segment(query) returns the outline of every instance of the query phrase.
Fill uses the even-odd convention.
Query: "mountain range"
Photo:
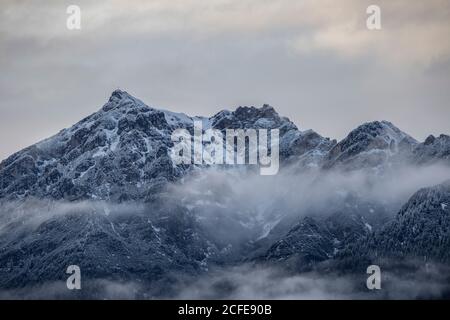
[[[211,117],[195,117],[150,107],[125,91],[115,90],[100,110],[53,136],[13,154],[0,163],[0,296],[71,297],[88,297],[101,298],[108,296],[107,289],[117,283],[130,285],[133,298],[171,297],[181,277],[205,277],[214,269],[247,264],[280,268],[290,273],[316,272],[363,273],[368,265],[377,264],[397,272],[418,263],[450,267],[450,135],[430,136],[420,143],[388,121],[365,123],[353,130],[341,141],[324,137],[312,130],[301,130],[287,118],[280,116],[269,104],[261,107],[239,107],[233,111],[223,110]],[[170,156],[172,132],[180,127],[193,132],[193,120],[202,121],[204,129],[280,129],[280,172],[277,177],[261,178],[245,167],[174,164]],[[65,287],[66,267],[74,264],[80,266],[87,289],[80,292],[68,292]],[[448,294],[448,287],[434,294],[440,297]]]

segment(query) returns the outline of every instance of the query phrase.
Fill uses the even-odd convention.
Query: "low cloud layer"
[[[242,260],[240,248],[265,236],[276,223],[289,214],[298,220],[307,215],[327,215],[346,203],[345,199],[350,195],[356,195],[362,203],[378,204],[392,209],[389,214],[393,217],[401,205],[418,189],[438,184],[450,178],[450,170],[447,166],[433,165],[425,167],[404,166],[400,169],[387,170],[384,174],[376,177],[362,172],[318,172],[298,173],[287,167],[275,176],[263,176],[243,171],[208,170],[185,178],[183,183],[171,185],[162,196],[168,207],[183,204],[220,249],[226,248],[224,255],[231,254],[229,261],[234,261],[232,253]],[[170,281],[155,283],[132,282],[129,278],[120,281],[105,279],[87,279],[83,284],[83,290],[77,293],[66,291],[63,273],[61,282],[46,283],[14,290],[0,290],[0,298],[81,298],[86,297],[104,299],[124,298],[128,299],[161,297],[166,298],[193,299],[205,298],[216,299],[316,299],[400,298],[411,299],[449,296],[448,266],[442,266],[411,262],[404,273],[397,270],[383,270],[382,291],[372,292],[365,289],[366,274],[336,274],[332,272],[290,273],[277,267],[261,266],[237,263],[235,267],[219,268],[211,264],[208,270],[195,277],[189,277],[184,274],[170,274]],[[159,227],[154,225],[152,205],[137,205],[133,203],[114,204],[100,201],[66,202],[43,201],[30,199],[21,203],[4,203],[0,208],[0,240],[7,241],[23,234],[30,235],[42,224],[65,215],[78,214],[100,215],[107,218],[102,227],[114,229],[115,218],[124,216],[141,215],[154,231]],[[369,217],[378,212],[358,212]]]
[[[368,290],[366,286],[367,274],[354,274],[318,273],[288,274],[279,268],[271,267],[259,267],[244,265],[238,267],[215,270],[208,275],[184,284],[178,288],[178,293],[174,298],[181,299],[305,299],[401,299],[440,298],[449,293],[448,276],[448,267],[430,265],[426,268],[415,268],[415,275],[404,273],[387,271],[382,273],[381,290]]]
[[[48,283],[42,285],[13,290],[0,290],[0,299],[78,299],[82,298],[99,299],[153,299],[157,298],[170,299],[237,299],[256,300],[263,299],[306,300],[317,299],[321,300],[346,299],[427,299],[448,298],[450,293],[450,287],[448,283],[448,267],[428,264],[427,266],[417,267],[411,262],[412,272],[395,272],[382,270],[381,290],[368,290],[366,286],[367,274],[352,274],[322,273],[312,272],[300,274],[289,274],[277,267],[245,265],[223,268],[216,268],[206,275],[190,278],[183,275],[174,276],[178,280],[171,284],[122,282],[101,279],[87,280],[80,291],[68,291],[64,281]]]
[[[370,222],[378,223],[388,217],[393,218],[401,207],[419,189],[436,185],[450,179],[450,167],[436,164],[428,166],[406,166],[392,168],[379,175],[371,175],[364,171],[343,172],[335,170],[324,171],[316,170],[298,172],[292,167],[283,168],[276,176],[260,176],[257,171],[235,170],[224,170],[217,168],[193,172],[179,183],[170,184],[162,195],[163,203],[159,209],[169,213],[179,206],[188,210],[221,248],[231,244],[234,254],[240,254],[240,249],[250,241],[256,241],[267,236],[275,226],[282,221],[290,221],[296,223],[306,216],[319,218],[334,214],[342,210],[356,212]],[[112,221],[123,215],[144,215],[153,221],[154,213],[152,207],[145,204],[127,203],[118,204],[101,201],[85,201],[71,202],[29,199],[25,201],[3,203],[0,207],[0,235],[21,230],[35,230],[42,224],[65,215],[78,214],[101,215]],[[282,228],[281,232],[288,232]]]
[[[294,168],[282,168],[276,176],[264,176],[243,171],[209,170],[187,177],[182,184],[175,184],[169,190],[171,201],[179,201],[198,215],[201,220],[214,226],[217,218],[234,219],[239,222],[239,228],[244,226],[242,237],[247,240],[250,235],[256,238],[265,236],[281,219],[291,216],[297,221],[306,216],[323,216],[332,214],[340,210],[347,209],[344,205],[353,206],[363,204],[363,208],[354,208],[360,214],[371,220],[377,220],[376,214],[380,214],[377,208],[382,207],[387,210],[389,216],[393,217],[404,203],[419,189],[436,185],[450,179],[450,167],[438,164],[429,166],[421,167],[407,165],[388,169],[381,175],[371,175],[364,171],[343,172],[334,170],[327,171],[313,170],[306,172],[296,172]],[[223,235],[236,239],[239,231],[234,232],[224,231]],[[215,231],[216,236],[222,232]]]

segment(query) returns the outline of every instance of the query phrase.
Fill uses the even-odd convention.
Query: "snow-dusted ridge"
[[[248,107],[240,107],[234,112],[222,111],[211,117],[191,117],[182,113],[178,113],[152,108],[124,91],[116,90],[112,94],[107,103],[97,112],[83,119],[71,127],[63,130],[54,136],[16,153],[0,164],[0,199],[16,199],[30,196],[72,200],[91,198],[117,201],[132,200],[147,200],[168,181],[175,181],[189,169],[185,166],[175,166],[169,155],[169,149],[173,145],[170,138],[173,131],[179,128],[192,129],[194,120],[202,121],[203,129],[212,128],[220,129],[233,128],[280,128],[282,154],[285,158],[295,155],[290,150],[290,146],[303,137],[295,125],[286,118],[281,118],[272,107],[266,105],[260,108]],[[310,145],[301,153],[309,152],[316,145]],[[316,140],[324,139],[317,135]]]
[[[366,123],[354,130],[340,142],[323,137],[311,130],[301,131],[289,119],[279,116],[273,107],[264,104],[261,108],[249,107],[239,107],[234,111],[223,110],[211,117],[192,117],[185,114],[152,108],[123,90],[115,90],[105,105],[97,112],[53,136],[14,154],[0,164],[0,199],[16,199],[31,196],[73,200],[90,198],[119,201],[130,200],[147,200],[168,181],[174,181],[184,175],[188,167],[174,165],[168,153],[172,144],[170,136],[174,129],[185,128],[192,130],[193,120],[202,121],[204,129],[280,129],[280,157],[284,164],[295,164],[301,171],[310,168],[329,168],[336,167],[348,169],[378,168],[407,157],[411,162],[424,163],[431,161],[449,160],[450,140],[445,134],[437,138],[429,138],[422,145],[387,121]]]

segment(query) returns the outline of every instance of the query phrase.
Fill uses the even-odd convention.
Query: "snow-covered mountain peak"
[[[359,144],[368,145],[375,140],[387,142],[385,143],[390,144],[393,142],[398,143],[406,138],[408,140],[412,143],[418,143],[415,139],[403,132],[390,122],[388,121],[374,121],[372,122],[364,123],[352,131],[350,133],[342,142],[343,147],[350,146],[355,144]],[[378,147],[382,147],[381,145]]]
[[[251,107],[245,106],[240,106],[234,111],[224,110],[211,117],[211,122],[213,127],[219,129],[235,129],[239,128],[244,129],[250,128],[255,129],[279,129],[281,135],[290,130],[298,130],[298,128],[288,119],[284,117],[280,117],[274,108],[267,104],[265,104],[259,108],[252,106]]]
[[[182,173],[183,168],[174,167],[168,152],[171,145],[170,134],[174,128],[166,121],[166,115],[163,111],[151,108],[124,91],[115,90],[105,105],[98,111],[80,121],[71,127],[63,130],[54,136],[25,149],[11,156],[0,165],[0,175],[2,183],[0,187],[0,198],[16,199],[30,196],[72,200],[88,198],[117,200],[144,199],[165,182],[173,180]]]
[[[138,107],[143,106],[149,108],[142,101],[136,98],[127,92],[119,89],[115,89],[112,93],[107,103],[103,106],[102,110],[104,111],[108,111],[117,108],[127,108]]]
[[[337,166],[348,169],[355,169],[367,167],[376,168],[386,163],[389,159],[406,150],[410,150],[418,143],[415,139],[403,132],[390,122],[386,121],[373,121],[361,125],[352,131],[329,152],[324,166],[327,168]]]

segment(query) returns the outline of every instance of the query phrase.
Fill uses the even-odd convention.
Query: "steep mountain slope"
[[[140,101],[121,91],[115,91],[101,110],[84,119],[70,128],[63,130],[56,135],[21,151],[6,159],[0,166],[0,198],[17,199],[29,196],[73,200],[88,199],[108,199],[114,201],[121,201],[149,197],[159,185],[165,181],[172,181],[182,174],[182,169],[173,166],[167,151],[171,144],[170,135],[172,128],[167,121],[163,112],[148,107]]]
[[[339,257],[344,267],[352,269],[362,265],[366,266],[371,263],[378,263],[389,260],[406,263],[410,260],[417,260],[425,262],[434,262],[448,264],[450,260],[450,180],[445,183],[432,187],[422,189],[415,193],[403,207],[394,219],[379,230],[355,243],[348,246]]]
[[[363,202],[351,197],[342,203],[335,203],[335,206],[326,211],[318,212],[312,212],[307,216],[293,226],[287,233],[283,235],[261,256],[256,259],[259,261],[288,263],[294,270],[299,271],[310,270],[316,263],[334,258],[339,252],[351,244],[366,236],[381,226],[386,219],[387,214],[384,207],[379,204]]]
[[[273,107],[266,104],[260,108],[250,107],[238,107],[235,111],[231,112],[226,110],[219,112],[210,119],[212,128],[221,130],[230,129],[278,129],[280,136],[279,144],[280,150],[280,159],[287,164],[297,163],[304,169],[308,167],[316,167],[320,165],[324,157],[337,141],[325,138],[312,130],[300,131],[287,117],[280,117]]]
[[[0,287],[4,289],[31,286],[64,279],[66,268],[70,265],[78,265],[83,272],[83,277],[86,282],[98,279],[150,283],[166,277],[171,273],[180,272],[187,274],[196,274],[206,271],[210,259],[214,259],[218,252],[214,245],[210,243],[192,215],[183,208],[161,201],[150,206],[128,205],[116,205],[89,202],[73,204],[67,203],[52,203],[34,202],[30,208],[30,203],[18,207],[11,213],[2,211],[2,225],[0,229]],[[8,222],[4,222],[4,216],[9,214],[14,217]]]
[[[182,114],[151,108],[124,91],[116,90],[102,109],[69,128],[63,130],[56,135],[16,153],[8,158],[0,164],[0,199],[13,200],[29,197],[75,200],[88,199],[104,199],[113,201],[142,200],[151,200],[155,193],[163,188],[167,181],[175,181],[185,174],[190,166],[173,164],[169,151],[172,145],[171,134],[177,128],[185,128],[193,132],[193,120],[203,121],[203,129],[210,127],[217,129],[256,129],[260,128],[280,130],[281,157],[302,156],[318,151],[322,154],[330,147],[330,141],[311,131],[301,133],[295,125],[286,118],[280,117],[272,107],[266,105],[261,108],[249,107],[241,107],[234,111],[223,111],[210,118],[192,117]],[[320,161],[316,158],[311,158],[309,162]]]
[[[347,170],[351,170],[365,168],[375,168],[383,166],[393,159],[399,154],[410,151],[417,143],[417,141],[405,133],[401,131],[391,123],[386,121],[365,123],[354,130],[344,139],[337,144],[328,154],[325,160],[324,168],[341,168]]]
[[[422,143],[418,144],[412,151],[411,157],[413,162],[419,164],[425,164],[437,162],[439,161],[444,162],[450,162],[450,136],[442,134],[438,137],[431,135]]]

